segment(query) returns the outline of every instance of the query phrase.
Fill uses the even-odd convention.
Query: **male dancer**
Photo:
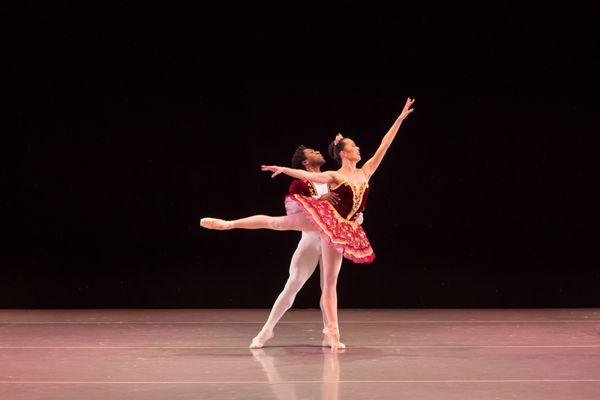
[[[261,330],[252,341],[249,347],[254,349],[263,347],[266,342],[274,336],[273,329],[286,311],[290,309],[297,294],[315,270],[318,262],[321,273],[321,288],[323,287],[321,250],[320,237],[318,231],[302,231],[302,236],[297,248],[293,255],[289,270],[290,275],[284,288],[276,300],[267,321]],[[296,194],[319,197],[333,203],[338,201],[335,193],[330,193],[327,184],[318,183],[297,179],[290,184],[289,194]],[[304,168],[310,172],[321,172],[320,168],[326,161],[319,152],[301,145],[296,150],[292,158],[292,168]],[[322,312],[324,327],[328,326],[323,303],[321,299],[320,305]],[[325,336],[321,344],[327,347],[331,346],[329,337]],[[357,222],[362,224],[362,215],[358,215]],[[344,343],[339,343],[339,348],[345,348]]]

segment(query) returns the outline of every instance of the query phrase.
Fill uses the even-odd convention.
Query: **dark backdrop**
[[[122,6],[112,9],[78,4],[31,6],[19,11],[1,10],[13,32],[3,39],[6,58],[5,122],[14,123],[6,132],[9,167],[3,172],[5,225],[0,307],[269,307],[283,286],[300,233],[260,231],[215,232],[199,229],[198,220],[204,216],[231,218],[257,214],[284,214],[283,199],[291,178],[271,178],[259,169],[262,163],[289,164],[294,148],[301,143],[324,151],[338,131],[356,140],[365,158],[372,153],[401,110],[407,96],[416,98],[415,111],[406,121],[372,181],[364,225],[378,258],[370,265],[343,263],[338,290],[340,307],[455,307],[600,306],[595,194],[598,180],[591,164],[596,155],[591,139],[597,134],[598,13],[592,8],[526,9],[498,1],[496,6],[413,6],[394,9],[371,5],[329,7],[297,4],[279,8],[231,7],[227,10],[174,6]],[[296,306],[319,307],[317,273],[297,298]]]

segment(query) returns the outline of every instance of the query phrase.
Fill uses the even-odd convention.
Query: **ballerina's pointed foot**
[[[220,219],[212,218],[204,218],[200,219],[200,226],[201,226],[207,229],[220,230],[227,230],[232,229],[232,223],[233,222]]]
[[[339,349],[345,349],[346,346],[340,342],[340,335],[338,327],[330,327],[328,328],[324,328],[322,332],[326,335],[326,337],[323,342],[328,344],[333,352]]]
[[[322,347],[332,347],[332,341],[329,337],[325,335],[322,341]],[[341,349],[345,349],[346,347],[346,345],[344,343],[340,342],[338,342],[338,348]]]
[[[255,337],[254,337],[249,347],[251,349],[258,349],[262,348],[267,341],[271,339],[274,335],[275,334],[271,331],[267,332],[262,332],[262,331]]]

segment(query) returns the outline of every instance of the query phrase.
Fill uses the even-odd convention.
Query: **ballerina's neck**
[[[368,182],[367,176],[360,170],[356,168],[350,171],[341,169],[337,171],[344,177],[344,181],[355,186],[359,186],[364,184]]]

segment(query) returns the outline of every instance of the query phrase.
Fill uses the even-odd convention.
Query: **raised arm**
[[[311,172],[304,170],[285,167],[275,166],[267,166],[263,165],[260,170],[266,171],[270,171],[274,173],[271,176],[272,178],[282,173],[298,179],[305,179],[313,182],[320,183],[338,183],[343,180],[339,174],[335,171],[328,171],[317,173]]]
[[[397,133],[402,122],[413,110],[411,107],[415,100],[408,98],[400,115],[385,135],[379,147],[373,156],[363,165],[362,169],[367,175],[369,177],[376,171],[388,149],[393,141]]]

